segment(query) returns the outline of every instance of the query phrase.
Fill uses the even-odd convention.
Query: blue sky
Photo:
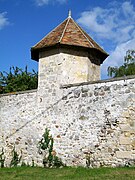
[[[135,1],[133,0],[128,1],[122,0],[117,1],[103,0],[63,0],[0,0],[0,71],[8,71],[10,66],[17,66],[23,68],[28,65],[29,70],[33,69],[37,70],[38,64],[36,61],[31,60],[30,53],[30,48],[34,45],[40,40],[49,32],[64,20],[68,15],[68,10],[71,9],[73,18],[87,33],[107,51],[110,55],[103,64],[101,68],[102,79],[107,78],[107,72],[106,70],[108,66],[120,66],[123,62],[123,58],[127,49],[135,49]]]

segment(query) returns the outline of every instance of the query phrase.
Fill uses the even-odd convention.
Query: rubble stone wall
[[[135,163],[135,77],[130,77],[126,79],[122,78],[112,80],[82,83],[78,84],[61,86],[53,95],[54,91],[55,90],[49,91],[49,97],[53,96],[53,101],[48,104],[48,94],[43,92],[48,89],[42,89],[5,95],[0,95],[0,150],[3,146],[4,148],[6,159],[6,163],[8,166],[11,158],[11,151],[14,145],[14,143],[18,153],[22,152],[22,161],[31,163],[33,158],[36,164],[42,165],[42,156],[38,152],[37,145],[42,136],[46,127],[49,128],[54,140],[54,148],[58,156],[62,158],[62,161],[68,165],[86,166],[86,159],[90,157],[91,166],[122,166]]]

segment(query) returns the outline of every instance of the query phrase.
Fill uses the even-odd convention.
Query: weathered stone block
[[[127,117],[126,118],[130,117],[130,115],[128,111],[124,111],[126,112],[123,112],[123,117]]]
[[[135,149],[135,138],[134,140],[132,140],[131,144]]]
[[[74,97],[77,98],[80,96],[80,90],[75,90],[74,93]]]
[[[129,132],[125,132],[124,135],[126,137],[130,137],[131,135],[131,133]]]
[[[129,124],[120,124],[121,131],[131,131],[131,128]]]
[[[116,157],[121,159],[128,158],[126,159],[131,159],[132,157],[132,152],[130,151],[117,151],[116,153]]]
[[[131,144],[131,141],[129,137],[122,137],[124,136],[120,137],[120,139],[119,140],[121,145],[126,145]]]

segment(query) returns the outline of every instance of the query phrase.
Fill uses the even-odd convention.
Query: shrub
[[[5,159],[4,152],[3,148],[2,147],[2,151],[0,155],[0,167],[3,168],[4,166]]]
[[[49,131],[51,131],[46,128],[44,134],[42,135],[42,139],[40,140],[38,144],[39,152],[41,154],[43,154],[43,163],[44,167],[59,167],[64,166],[64,165],[61,160],[62,159],[60,159],[56,156],[56,152],[53,149],[53,145],[54,141],[51,135],[49,135]]]
[[[14,147],[11,153],[12,153],[12,158],[10,163],[10,167],[18,167],[16,166],[20,163],[22,156],[21,154],[19,158],[19,156],[15,149],[15,145]]]

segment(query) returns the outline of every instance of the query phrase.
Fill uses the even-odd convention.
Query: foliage
[[[32,163],[31,167],[34,167],[35,166],[34,159],[32,159]]]
[[[108,70],[108,75],[112,77],[118,77],[131,75],[135,75],[135,50],[129,50],[126,52],[126,56],[124,58],[124,64],[122,66],[118,67],[110,67],[109,65]]]
[[[9,73],[5,72],[6,71],[0,72],[0,94],[5,93],[15,92],[19,91],[23,91],[28,90],[35,89],[37,88],[38,80],[38,75],[33,69],[32,72],[28,72],[27,67],[26,65],[25,70],[21,70],[23,69],[16,67],[12,66],[14,67],[10,67]]]
[[[91,164],[91,154],[89,152],[86,156],[86,167],[89,168]]]
[[[22,157],[21,154],[19,158],[19,156],[15,149],[15,145],[14,147],[11,153],[12,153],[12,158],[10,163],[10,167],[17,167],[17,166],[20,162]]]
[[[21,167],[29,167],[29,165],[27,164],[23,161],[22,160]]]
[[[94,151],[89,150],[86,154],[86,166],[87,168],[91,168],[96,167],[95,165],[96,159],[94,157]]]
[[[0,167],[3,168],[4,166],[5,159],[4,152],[3,148],[2,147],[2,151],[0,155]]]
[[[54,167],[59,167],[66,166],[62,163],[61,159],[56,156],[53,156],[53,161]]]
[[[44,134],[42,135],[42,139],[40,140],[38,144],[39,152],[40,154],[44,154],[43,161],[44,168],[45,167],[57,167],[64,166],[64,165],[61,160],[57,157],[55,151],[53,149],[53,145],[54,141],[51,135],[49,135],[49,131],[51,131],[46,128]]]
[[[35,167],[35,163],[33,159],[32,158],[31,166],[29,163],[25,163],[23,160],[21,163],[21,167]]]

